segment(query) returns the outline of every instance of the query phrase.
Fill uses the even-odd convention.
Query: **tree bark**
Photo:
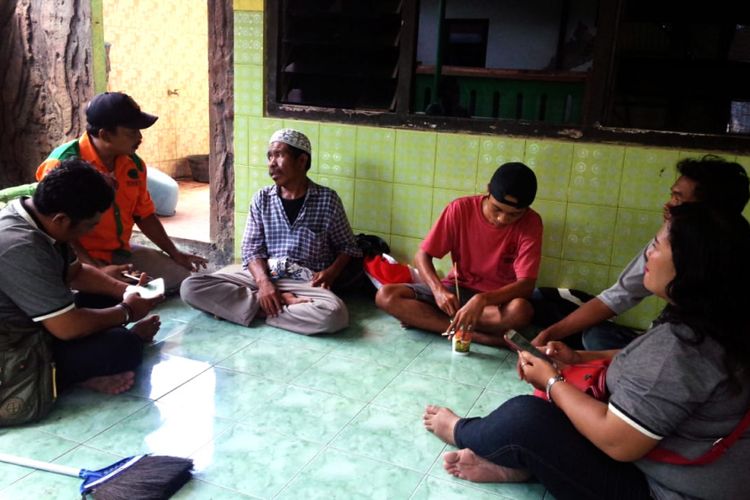
[[[216,247],[216,253],[211,257],[223,264],[231,262],[233,257],[234,239],[234,179],[233,130],[234,115],[233,82],[233,13],[232,0],[208,0],[208,20],[209,96],[209,113],[210,143],[209,165],[210,187],[210,229],[211,239]]]
[[[91,37],[91,9],[89,0],[58,0],[54,1],[22,0],[7,0],[0,3],[0,75],[2,94],[0,100],[0,188],[33,181],[35,168],[57,145],[80,134],[85,127],[84,105],[93,95],[93,83]]]

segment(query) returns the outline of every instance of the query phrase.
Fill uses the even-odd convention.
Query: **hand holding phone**
[[[505,339],[512,348],[517,351],[526,351],[536,357],[543,359],[549,363],[554,364],[554,361],[549,356],[542,352],[525,337],[518,332],[512,329],[510,329],[504,336]]]

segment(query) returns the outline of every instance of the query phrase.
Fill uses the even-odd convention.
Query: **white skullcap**
[[[281,129],[274,132],[269,141],[269,144],[276,142],[281,142],[301,150],[311,155],[311,144],[307,136],[300,132],[289,128]]]

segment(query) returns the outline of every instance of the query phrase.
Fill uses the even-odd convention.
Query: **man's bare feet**
[[[444,467],[448,473],[461,479],[468,480],[474,482],[523,482],[528,480],[531,476],[530,472],[525,469],[517,469],[505,467],[495,464],[477,455],[471,450],[467,448],[462,450],[446,452],[444,455]]]
[[[443,441],[448,444],[455,446],[454,437],[454,429],[457,422],[460,418],[450,409],[433,405],[428,405],[425,409],[423,416],[423,424],[428,431],[432,432]]]
[[[105,376],[93,377],[78,384],[82,387],[107,394],[118,394],[127,391],[134,385],[135,379],[135,375],[133,371],[128,371],[117,374]]]
[[[312,299],[303,297],[299,297],[291,292],[282,292],[281,294],[282,300],[285,305],[295,305],[293,304],[312,302]]]
[[[159,330],[161,324],[159,315],[152,315],[144,318],[134,324],[130,329],[134,333],[145,343],[149,343],[153,341],[153,338]]]

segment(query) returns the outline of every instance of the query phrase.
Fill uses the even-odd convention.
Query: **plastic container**
[[[468,355],[470,351],[470,347],[472,338],[471,332],[464,331],[459,329],[452,337],[452,353],[459,355]]]

